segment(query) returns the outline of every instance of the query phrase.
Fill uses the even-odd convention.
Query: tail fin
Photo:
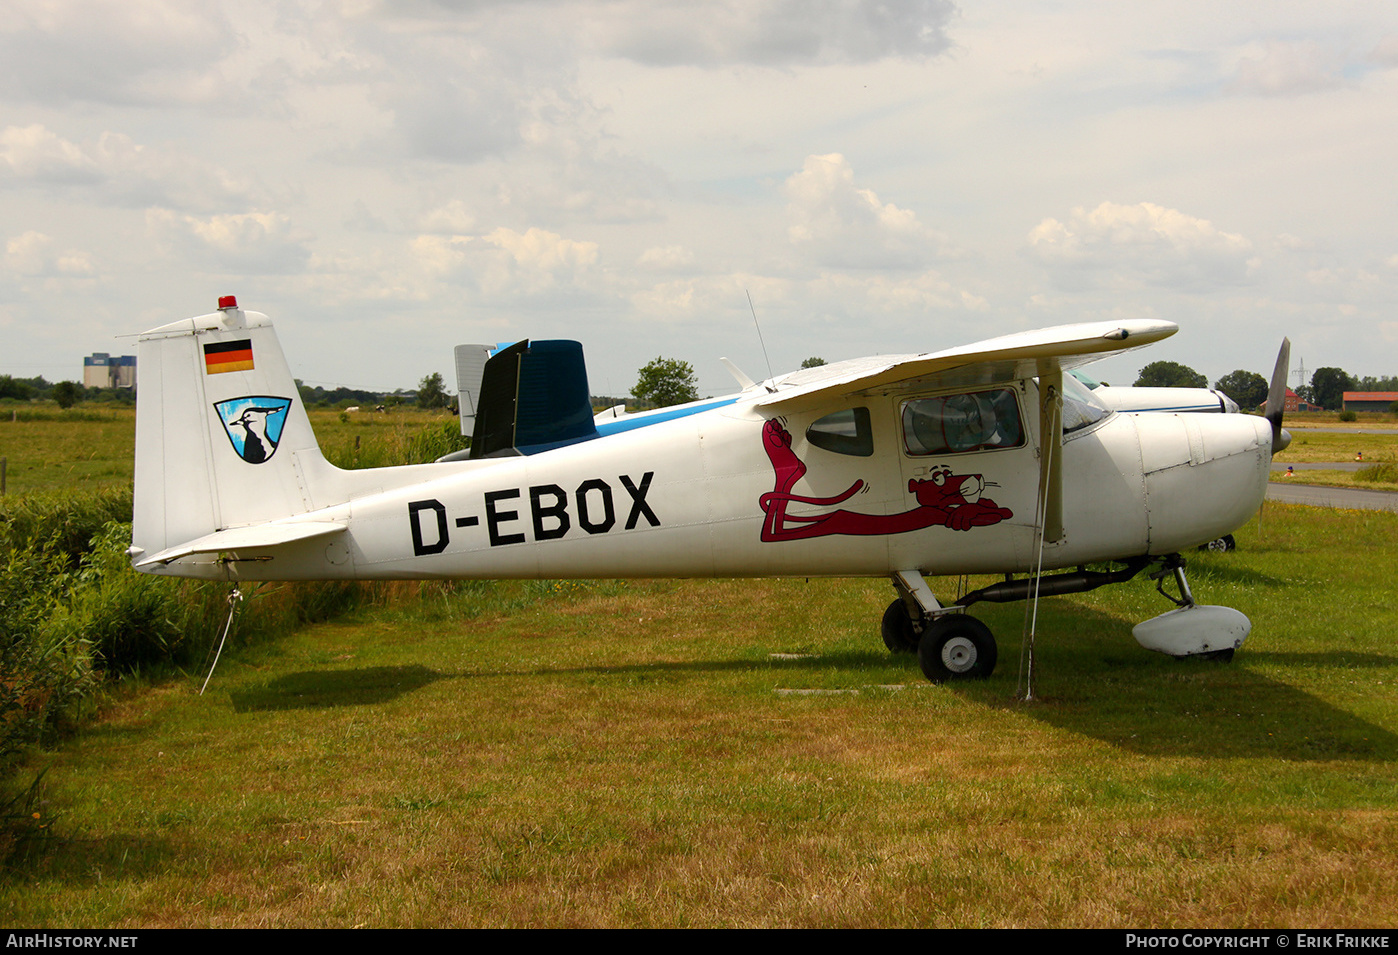
[[[144,333],[139,339],[134,516],[132,558],[137,561],[224,530],[298,515],[333,502],[312,500],[308,476],[328,470],[273,328],[266,315],[240,310],[231,296],[221,299],[218,312],[166,325]]]

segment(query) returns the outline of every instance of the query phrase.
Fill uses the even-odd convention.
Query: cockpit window
[[[914,399],[903,403],[902,419],[905,448],[911,455],[934,455],[1015,447],[1023,445],[1023,429],[1015,393],[1007,388],[989,391]]]
[[[1095,423],[1110,413],[1108,408],[1083,384],[1071,375],[1063,375],[1063,433],[1068,434]]]
[[[858,456],[871,456],[873,452],[873,437],[869,411],[864,406],[831,413],[810,424],[806,432],[806,439],[813,446],[836,453]]]

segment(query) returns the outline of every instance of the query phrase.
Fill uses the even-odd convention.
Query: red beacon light
[[[220,296],[218,302],[218,306],[219,310],[225,310],[238,308],[236,296],[232,295]]]

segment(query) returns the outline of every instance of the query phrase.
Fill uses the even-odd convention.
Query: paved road
[[[1398,428],[1383,427],[1350,428],[1328,427],[1312,427],[1294,426],[1283,420],[1283,426],[1293,434],[1316,433],[1345,434],[1390,435],[1398,434]]]
[[[1349,461],[1345,462],[1326,462],[1292,463],[1291,467],[1298,471],[1305,470],[1321,470],[1356,471],[1373,462],[1360,462]],[[1284,472],[1289,464],[1273,462],[1271,466],[1271,471]]]
[[[1282,502],[1348,509],[1368,509],[1398,512],[1398,493],[1372,490],[1295,484],[1282,484],[1273,482],[1268,485],[1266,499]]]

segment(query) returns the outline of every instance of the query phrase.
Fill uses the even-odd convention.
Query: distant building
[[[83,386],[91,388],[134,388],[136,384],[136,356],[112,356],[107,353],[95,353],[84,359]]]
[[[1373,411],[1386,412],[1392,404],[1398,401],[1398,392],[1345,391],[1342,396],[1343,400],[1342,409],[1349,411]]]
[[[1285,393],[1284,402],[1284,412],[1294,412],[1317,411],[1323,410],[1317,405],[1301,400],[1297,394],[1292,389],[1287,388]]]

